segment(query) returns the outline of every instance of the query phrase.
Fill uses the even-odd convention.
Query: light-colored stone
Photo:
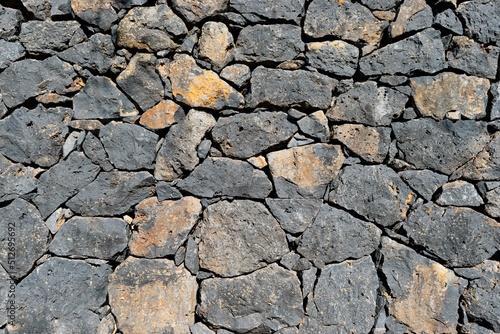
[[[114,0],[71,0],[71,7],[76,16],[83,20],[88,24],[95,25],[104,30],[109,30],[111,26],[118,18],[118,17],[112,5],[118,1]]]
[[[207,60],[211,63],[214,70],[218,72],[228,63],[233,59],[234,42],[233,37],[226,25],[221,22],[208,22],[203,25],[199,42],[199,53],[200,57]]]
[[[353,124],[345,124],[334,127],[333,133],[333,138],[338,140],[363,159],[372,162],[383,162],[388,152],[391,141],[391,129],[386,127],[368,127],[363,125]]]
[[[182,108],[177,104],[171,100],[163,100],[143,113],[139,121],[140,124],[152,130],[159,130],[167,128],[183,119],[184,117],[184,112]]]
[[[260,155],[258,156],[249,158],[249,159],[246,160],[255,167],[260,169],[264,168],[268,165],[266,160],[264,156]]]
[[[173,0],[172,3],[173,7],[190,23],[195,23],[200,21],[215,14],[224,10],[227,6],[229,0],[202,0],[204,1],[196,0]]]
[[[433,16],[431,7],[427,5],[426,0],[406,0],[400,7],[396,21],[391,24],[390,31],[391,35],[393,38],[412,31],[419,30],[430,27],[433,22]]]

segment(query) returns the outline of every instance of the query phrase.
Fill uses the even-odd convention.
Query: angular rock
[[[170,66],[170,73],[169,77],[172,84],[172,92],[175,99],[192,107],[198,107],[209,108],[219,110],[228,107],[232,107],[236,108],[242,105],[244,102],[243,96],[224,81],[220,79],[216,73],[200,68],[192,57],[184,54],[176,54],[173,61]]]
[[[207,207],[204,213],[203,222],[200,226],[200,236],[199,249],[200,267],[211,271],[223,277],[230,277],[248,273],[264,267],[269,263],[276,262],[284,255],[289,252],[286,236],[278,223],[263,204],[247,200],[236,200],[232,202],[221,201]]]
[[[133,103],[117,88],[115,83],[106,77],[98,76],[91,76],[87,81],[83,90],[76,94],[73,100],[75,115],[75,119],[114,119],[135,116],[139,114]]]
[[[496,132],[489,143],[471,160],[453,174],[452,177],[462,177],[469,180],[492,180],[494,181],[499,179],[500,171],[500,133]]]
[[[17,42],[8,42],[4,40],[0,40],[0,69],[2,70],[6,68],[16,61],[25,56],[25,50],[21,43]]]
[[[39,105],[35,110],[29,110],[23,107],[16,110],[11,114],[0,121],[0,153],[6,157],[16,162],[27,164],[33,163],[42,167],[49,167],[57,163],[62,153],[64,139],[68,133],[68,129],[66,121],[71,118],[71,110],[66,108],[56,108],[46,109]]]
[[[500,187],[498,187],[486,193],[486,202],[485,209],[488,215],[495,218],[500,218]]]
[[[465,26],[465,32],[467,36],[476,40],[481,43],[491,43],[497,42],[500,37],[500,27],[498,24],[497,20],[500,15],[500,5],[497,1],[487,0],[472,0],[460,4],[457,9],[458,14],[464,22]]]
[[[436,203],[442,206],[461,206],[476,207],[482,205],[484,203],[473,184],[463,181],[455,181],[443,185],[441,194],[437,200]]]
[[[439,188],[448,181],[448,177],[444,175],[434,172],[430,170],[407,170],[409,171],[404,171],[398,174],[409,186],[427,201],[431,201],[434,193]]]
[[[315,218],[313,223],[303,233],[296,251],[320,268],[326,264],[334,262],[341,262],[347,259],[358,259],[375,251],[380,243],[381,231],[374,225],[356,218],[344,211],[337,209],[325,204],[322,207]]]
[[[425,248],[430,253],[442,259],[447,266],[458,267],[473,266],[492,256],[500,247],[500,225],[492,219],[469,208],[448,207],[444,208],[428,202],[410,214],[408,221],[404,226],[408,236],[414,243]],[[443,235],[448,236],[445,240]]]
[[[471,39],[464,36],[455,36],[452,40],[449,50],[446,55],[447,57],[449,66],[463,71],[470,75],[482,77],[491,79],[495,79],[497,71],[500,52],[500,48],[493,46],[485,47]]]
[[[112,6],[118,1],[114,0],[95,1],[93,0],[71,0],[71,7],[75,15],[79,18],[84,21],[88,24],[93,25],[98,27],[104,31],[108,31],[111,27],[114,22],[118,20],[118,15]]]
[[[96,137],[90,132],[86,136],[82,146],[86,156],[89,157],[94,164],[98,164],[102,169],[106,171],[110,171],[114,168],[111,164],[107,156],[105,149],[100,140]]]
[[[177,10],[186,21],[191,24],[198,22],[208,17],[210,17],[226,9],[229,0],[205,0],[201,2],[197,0],[173,0],[172,3],[173,7]]]
[[[22,195],[29,193],[37,188],[38,181],[36,177],[40,172],[42,170],[19,164],[13,163],[0,154],[0,202],[12,200]]]
[[[251,73],[250,69],[247,65],[241,64],[236,64],[225,67],[220,73],[220,77],[233,84],[237,87],[241,88],[249,81],[251,77]]]
[[[117,44],[122,47],[143,50],[150,52],[154,52],[164,50],[172,51],[178,46],[177,41],[187,34],[188,30],[184,23],[167,5],[162,4],[157,6],[145,7],[138,7],[131,9],[119,23],[117,33]]]
[[[111,259],[120,253],[124,251],[127,246],[130,233],[128,225],[124,220],[117,218],[103,218],[95,217],[91,218],[79,217],[74,217],[63,224],[51,242],[49,249],[51,252],[59,256],[91,257],[101,259]]]
[[[135,228],[129,244],[131,255],[143,257],[152,258],[164,257],[168,255],[174,255],[179,247],[186,241],[189,233],[201,216],[202,208],[200,201],[193,197],[188,196],[176,201],[165,201],[159,202],[156,197],[148,198],[137,205],[136,210],[136,217],[132,223]]]
[[[8,326],[8,332],[17,334],[26,333],[58,333],[71,332],[76,334],[95,333],[100,321],[97,311],[106,301],[108,277],[113,269],[107,264],[90,264],[80,260],[71,260],[55,257],[51,257],[17,285],[16,290],[16,306],[17,308],[15,326]]]
[[[132,206],[137,204],[154,193],[154,180],[151,174],[142,171],[133,173],[116,171],[110,172],[101,172],[95,180],[87,186],[80,190],[80,192],[66,203],[71,210],[83,216],[113,216],[120,215],[128,211]]]
[[[430,116],[438,120],[445,118],[450,112],[457,113],[469,119],[480,119],[486,116],[486,109],[488,102],[488,92],[490,88],[489,80],[482,78],[456,74],[451,72],[444,72],[434,76],[415,77],[410,79],[410,84],[414,92],[413,98],[418,109],[423,116]]]
[[[359,64],[361,73],[367,76],[386,74],[411,74],[415,72],[419,72],[434,73],[447,67],[445,56],[444,48],[439,31],[430,28],[399,41],[385,46],[361,58]]]
[[[385,87],[377,87],[377,83],[373,81],[367,81],[365,82],[355,83],[353,87],[346,92],[335,98],[326,115],[330,120],[337,121],[343,121],[360,123],[373,126],[383,125],[384,126],[390,125],[392,120],[400,115],[403,111],[408,100],[407,96],[394,89]]]
[[[386,237],[383,237],[381,252],[384,258],[382,265],[382,271],[387,279],[389,290],[386,295],[388,304],[389,314],[408,327],[409,332],[424,333],[455,333],[459,318],[457,310],[461,291],[466,284],[466,281],[455,276],[453,272],[438,263],[419,255],[413,250]]]
[[[317,199],[282,199],[266,198],[266,203],[270,211],[280,224],[285,231],[289,233],[295,234],[304,232],[312,223],[322,206],[322,201]]]
[[[28,53],[37,54],[46,54],[53,55],[85,40],[85,34],[77,21],[58,21],[54,22],[48,21],[29,21],[22,24],[19,38]]]
[[[45,220],[45,224],[49,229],[52,234],[56,234],[57,232],[60,228],[66,221],[66,219],[73,217],[73,215],[72,210],[59,208],[53,213]]]
[[[275,188],[279,198],[322,198],[330,182],[336,177],[338,172],[342,166],[344,159],[340,146],[325,144],[313,144],[269,153],[267,157]]]
[[[100,170],[99,166],[95,165],[81,152],[73,152],[68,158],[55,165],[40,176],[39,181],[37,194],[33,201],[38,208],[43,219],[45,219],[57,209],[62,204],[77,193],[81,189],[86,186],[94,180]]]
[[[367,127],[362,125],[352,124],[345,124],[334,127],[333,132],[333,138],[338,140],[357,155],[363,159],[370,162],[382,163],[387,155],[391,141],[391,129],[386,127]]]
[[[367,7],[373,10],[380,11],[387,11],[393,8],[402,1],[400,0],[362,0],[361,3]]]
[[[51,18],[54,18],[58,16],[68,16],[72,14],[71,4],[71,0],[50,0],[51,6],[50,10],[50,14]],[[35,1],[37,0],[33,0],[31,1]]]
[[[492,83],[490,91],[491,97],[492,95],[490,117],[491,120],[495,120],[500,119],[500,84],[498,83]]]
[[[398,15],[395,21],[390,25],[390,33],[393,38],[401,35],[407,33],[420,30],[431,27],[434,19],[432,10],[425,0],[405,0],[399,8]]]
[[[305,0],[266,0],[258,2],[249,0],[230,0],[230,7],[244,16],[254,16],[264,19],[293,21],[297,22],[302,15],[305,4]]]
[[[251,62],[257,63],[266,62],[281,62],[294,59],[300,52],[304,51],[305,45],[301,39],[301,28],[297,26],[289,24],[259,25],[248,26],[242,29],[237,40],[235,52],[235,57],[236,61]]]
[[[159,182],[158,182],[156,186],[156,190],[158,201],[171,200],[178,199],[182,198],[182,195],[177,189],[166,182],[161,181]]]
[[[300,282],[295,273],[284,269],[274,263],[264,268],[247,275],[229,279],[215,278],[204,280],[201,284],[201,303],[196,312],[210,324],[219,327],[226,328],[236,333],[272,333],[284,327],[294,326],[298,325],[303,316],[302,296],[300,288]],[[227,296],[238,296],[238,298],[227,298]]]
[[[21,26],[21,22],[23,21],[23,15],[21,11],[16,9],[12,8],[5,7],[0,5],[0,38],[7,39],[17,34]]]
[[[209,329],[206,325],[201,322],[197,322],[199,323],[196,323],[190,327],[191,334],[215,334],[215,332]]]
[[[214,70],[218,72],[228,63],[233,60],[234,41],[232,35],[226,25],[221,22],[208,22],[203,25],[199,42],[199,54],[201,58],[210,62]]]
[[[463,29],[462,24],[460,20],[452,9],[447,9],[437,14],[435,18],[435,23],[440,26],[451,31],[456,34],[461,35],[463,34]]]
[[[299,105],[308,108],[326,109],[330,106],[332,95],[332,91],[335,87],[335,82],[330,78],[322,74],[301,70],[290,71],[278,69],[270,69],[262,67],[258,67],[252,72],[251,85],[251,91],[249,105],[255,106],[262,105],[270,105],[282,107],[287,107]]]
[[[189,333],[189,327],[194,324],[197,286],[195,277],[191,276],[188,271],[181,266],[177,268],[172,261],[165,259],[158,259],[154,260],[129,257],[115,271],[110,277],[110,282],[108,290],[109,298],[109,303],[118,322],[118,329],[124,334],[145,334],[153,332],[162,333],[182,334]]]
[[[54,92],[58,94],[63,94],[71,85],[76,74],[71,66],[56,57],[51,57],[42,61],[30,59],[21,60],[13,63],[5,70],[0,75],[0,90],[2,94],[3,101],[7,107],[11,108],[20,105],[32,97],[43,94]]]
[[[297,122],[302,133],[314,138],[318,139],[322,142],[328,142],[331,136],[330,131],[328,124],[328,120],[323,111],[319,110],[301,119]]]
[[[306,56],[310,65],[319,70],[335,75],[346,77],[352,77],[356,72],[358,65],[359,49],[356,47],[344,41],[329,41],[327,42],[315,42],[306,44],[307,48]]]
[[[199,161],[197,153],[197,148],[207,132],[211,130],[216,123],[215,119],[209,114],[198,110],[192,109],[180,123],[172,126],[167,135],[159,151],[156,159],[155,174],[155,179],[162,180],[171,181],[191,171],[198,165]]]
[[[237,114],[232,116],[219,118],[215,126],[212,131],[212,137],[215,142],[219,144],[223,153],[228,156],[239,158],[248,158],[256,155],[272,147],[289,140],[297,130],[297,126],[287,120],[287,114],[280,112],[274,112],[258,111],[260,112],[246,114],[246,113]]]
[[[176,123],[180,122],[185,116],[183,109],[177,104],[171,100],[162,100],[157,104],[143,113],[139,121],[140,124],[147,128],[151,130],[159,130],[167,128]]]
[[[196,196],[209,198],[222,196],[226,196],[246,198],[264,198],[268,196],[272,190],[272,184],[263,171],[254,168],[248,162],[229,159],[230,158],[207,158],[186,178],[177,183],[177,187],[181,190],[192,194]]]
[[[332,190],[329,195],[329,201],[350,210],[354,211],[368,220],[384,226],[389,226],[399,221],[405,220],[410,205],[415,196],[411,190],[399,177],[392,169],[383,165],[366,166],[360,165],[346,166],[332,184]]]

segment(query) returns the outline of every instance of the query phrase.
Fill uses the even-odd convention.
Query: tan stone
[[[212,65],[214,70],[218,72],[233,59],[234,41],[233,37],[224,23],[218,22],[208,22],[203,25],[199,42],[199,53],[200,57],[209,61]]]
[[[170,66],[170,78],[172,86],[172,92],[176,100],[187,104],[192,107],[201,107],[219,110],[226,107],[240,107],[244,102],[243,96],[237,91],[219,77],[215,72],[202,69],[198,66],[193,58],[184,54],[177,54]]]
[[[381,20],[385,20],[390,21],[394,20],[396,16],[396,14],[394,10],[390,10],[388,11],[374,11],[372,12],[374,16]]]
[[[90,131],[96,130],[100,130],[103,126],[103,125],[100,121],[96,120],[73,120],[69,122],[69,126],[75,129]]]
[[[196,279],[182,266],[177,268],[172,261],[164,259],[157,259],[153,260],[128,257],[126,261],[119,265],[110,277],[110,282],[108,287],[109,303],[118,323],[118,329],[124,334],[141,334],[162,333],[185,334],[190,332],[189,328],[194,322],[197,287]]]
[[[136,208],[136,216],[132,224],[137,228],[133,233],[129,243],[130,251],[132,255],[151,258],[160,257],[167,255],[173,255],[177,250],[186,240],[188,234],[201,216],[202,208],[200,200],[189,196],[175,201],[170,200],[159,202],[156,197],[152,197],[145,200],[138,204]]]
[[[186,20],[192,23],[201,21],[202,20],[224,10],[227,6],[229,0],[202,0],[204,1],[196,0],[173,0],[172,3],[174,8],[177,9]]]
[[[387,154],[391,140],[390,136],[391,130],[388,128],[381,128],[371,127],[355,124],[346,124],[334,127],[333,137],[345,145],[352,151],[365,160],[372,162],[383,162]]]
[[[36,97],[37,102],[44,104],[54,104],[67,102],[71,100],[71,99],[66,96],[57,94],[58,93],[49,93],[41,95],[40,95]]]
[[[140,124],[152,130],[158,130],[167,128],[176,123],[184,117],[184,111],[179,105],[174,102],[170,100],[163,100],[145,112],[141,117],[139,121]]]
[[[391,24],[390,32],[393,38],[401,35],[406,32],[406,25],[414,16],[428,7],[431,8],[427,4],[425,0],[406,0],[401,6],[399,10],[397,18],[395,22]]]
[[[266,160],[264,156],[259,155],[259,156],[249,158],[249,159],[246,160],[255,167],[260,169],[264,168],[268,165]]]
[[[423,116],[430,116],[438,120],[445,118],[449,112],[458,112],[464,117],[471,119],[478,119],[486,116],[486,109],[488,101],[488,92],[490,88],[489,80],[472,76],[462,75],[449,72],[445,72],[432,77],[417,77],[410,80],[410,84],[414,91],[414,100],[417,107]]]

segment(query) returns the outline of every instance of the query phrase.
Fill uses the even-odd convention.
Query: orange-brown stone
[[[176,123],[184,117],[184,111],[179,105],[174,102],[170,100],[163,100],[145,112],[141,117],[139,121],[140,124],[152,130],[158,130],[167,128]]]

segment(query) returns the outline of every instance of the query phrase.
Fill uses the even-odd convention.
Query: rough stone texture
[[[228,0],[206,0],[202,2],[195,0],[173,0],[172,2],[173,6],[182,16],[187,22],[192,23],[198,22],[208,17],[212,16],[221,11],[225,10],[228,4]]]
[[[58,21],[54,22],[46,21],[29,21],[21,25],[21,31],[19,37],[20,41],[28,52],[34,54],[46,54],[53,55],[74,45],[81,42],[85,39],[85,35],[78,22],[76,21]]]
[[[151,174],[142,171],[134,173],[115,171],[110,172],[101,172],[93,182],[81,189],[79,193],[65,204],[73,211],[83,216],[111,216],[123,214],[128,211],[130,207],[137,204],[154,193],[154,189],[153,184],[154,180]]]
[[[136,206],[136,217],[133,222],[134,230],[129,246],[131,255],[150,258],[157,258],[175,254],[177,250],[187,239],[188,234],[201,216],[201,212],[202,208],[199,200],[193,197],[188,196],[176,201],[161,201],[160,203],[156,197],[149,198],[143,201]]]
[[[285,270],[274,263],[264,268],[247,275],[231,279],[215,278],[204,280],[201,284],[201,303],[197,312],[203,319],[216,326],[228,329],[236,333],[271,333],[285,327],[298,325],[303,316],[302,301],[302,296],[300,288],[300,282],[295,273]],[[238,298],[229,298],[225,296],[238,296]]]
[[[473,184],[463,181],[455,181],[453,182],[447,183],[442,186],[442,191],[439,197],[436,201],[436,203],[442,206],[463,206],[476,207],[484,204],[482,198],[481,198]]]
[[[436,121],[426,118],[421,119],[417,119],[402,123],[393,123],[392,127],[397,140],[397,145],[402,158],[413,165],[417,168],[422,169],[428,168],[441,173],[449,175],[474,157],[488,144],[490,137],[486,130],[486,126],[483,122],[465,121],[461,121],[453,122],[449,120],[440,121]]]
[[[411,213],[405,227],[408,237],[416,244],[423,247],[429,252],[443,260],[447,266],[458,267],[472,266],[480,263],[494,254],[500,247],[499,224],[490,218],[469,208],[448,207],[444,208],[431,203],[427,203]],[[443,240],[443,234],[449,237]]]
[[[223,277],[231,277],[251,272],[264,267],[268,264],[278,260],[289,251],[285,234],[278,223],[263,204],[247,200],[236,200],[232,202],[222,201],[208,207],[204,213],[203,222],[200,226],[200,238],[199,247],[200,267],[211,271]]]
[[[239,158],[248,158],[256,155],[272,147],[289,140],[297,130],[297,126],[287,120],[287,114],[280,112],[259,112],[247,114],[239,114],[219,119],[212,131],[212,139],[219,144],[222,151],[227,156]]]
[[[440,26],[451,31],[456,34],[461,35],[463,34],[463,30],[462,23],[454,12],[454,11],[450,9],[446,9],[435,16],[435,23]],[[475,65],[473,64],[469,64],[473,66]]]
[[[322,205],[322,201],[317,199],[275,199],[267,198],[266,203],[270,211],[280,224],[281,226],[286,232],[294,234],[303,232],[312,224]]]
[[[449,72],[445,72],[433,77],[431,76],[415,77],[410,80],[410,84],[414,92],[413,99],[420,113],[424,116],[429,116],[435,119],[440,120],[446,117],[450,112],[457,113],[466,118],[471,119],[480,119],[486,116],[486,109],[488,102],[488,92],[490,88],[489,80],[472,76],[460,75]]]
[[[220,77],[231,83],[239,88],[240,88],[247,84],[251,77],[251,73],[250,69],[247,65],[241,64],[233,64],[235,65],[226,66],[220,73]]]
[[[498,83],[493,83],[491,86],[490,94],[492,95],[492,99],[491,106],[492,104],[490,118],[492,120],[500,119],[500,84]]]
[[[362,125],[350,124],[345,124],[333,128],[333,138],[337,139],[348,148],[365,160],[371,162],[382,163],[387,155],[391,141],[391,129],[386,127],[367,127]]]
[[[264,198],[269,195],[272,189],[272,185],[265,173],[252,167],[248,162],[229,159],[230,158],[207,158],[186,178],[177,183],[178,188],[196,196],[209,198],[221,196],[233,196],[245,198]]]
[[[266,0],[259,2],[244,0],[230,0],[229,6],[246,17],[257,17],[262,20],[267,19],[276,20],[297,21],[301,15],[304,9],[305,0]]]
[[[475,0],[466,2],[460,4],[457,9],[459,16],[463,19],[465,26],[465,32],[469,37],[474,39],[481,43],[488,43],[497,42],[500,36],[500,27],[498,24],[497,19],[500,14],[500,5],[497,1],[485,0]]]
[[[108,290],[109,302],[118,323],[118,329],[124,334],[145,334],[153,332],[162,333],[182,334],[189,333],[189,327],[194,324],[197,288],[196,279],[185,269],[181,267],[176,267],[172,261],[164,259],[143,259],[130,257],[116,269],[111,276]]]
[[[437,189],[447,182],[448,178],[447,176],[428,170],[410,170],[399,173],[399,176],[415,191],[427,201],[431,201],[433,196]]]
[[[361,83],[355,83],[351,89],[335,98],[326,115],[330,120],[337,121],[345,121],[365,124],[373,126],[384,125],[390,125],[393,118],[397,118],[403,111],[408,100],[407,96],[394,89],[385,87],[377,87],[377,83],[373,81],[369,81]]]
[[[98,138],[91,133],[88,133],[82,145],[83,150],[85,154],[93,163],[98,165],[105,171],[111,171],[113,168],[107,156],[106,152],[102,143]]]
[[[399,8],[398,15],[395,21],[391,24],[390,29],[391,36],[394,38],[403,34],[428,28],[433,24],[433,15],[431,7],[427,5],[426,0],[405,0]]]
[[[200,57],[209,61],[216,72],[220,71],[225,65],[233,60],[234,42],[233,37],[226,25],[220,22],[208,22],[203,25],[199,42],[199,53]]]
[[[358,165],[344,167],[332,184],[332,190],[329,195],[329,201],[339,205],[349,210],[353,210],[358,214],[363,216],[368,220],[384,226],[389,226],[399,221],[405,220],[411,203],[415,197],[415,195],[393,170],[383,165],[368,166]]]
[[[464,36],[456,36],[452,38],[450,49],[446,54],[449,66],[463,71],[470,75],[488,78],[491,79],[495,79],[497,71],[500,52],[500,48],[493,46],[485,47],[471,39]]]
[[[495,218],[500,218],[500,187],[494,188],[496,189],[491,190],[486,193],[486,202],[485,209],[488,215]]]
[[[216,122],[214,118],[209,114],[198,110],[192,109],[180,123],[172,126],[167,135],[159,151],[156,160],[155,175],[155,179],[171,181],[191,171],[198,165],[199,161],[197,153],[197,148],[206,133],[212,129]]]
[[[49,248],[51,252],[59,256],[91,257],[102,259],[111,259],[118,254],[124,251],[127,246],[130,232],[127,224],[124,220],[116,218],[97,218],[73,217],[62,225],[52,241]]]
[[[22,12],[16,9],[0,6],[0,38],[6,39],[15,35],[19,32],[23,18]]]
[[[328,120],[323,111],[319,110],[299,120],[297,123],[301,131],[305,134],[311,137],[318,139],[322,142],[327,142],[330,140],[331,136],[330,130],[328,124]]]
[[[326,42],[317,42],[309,43],[305,46],[307,47],[306,56],[310,65],[317,69],[333,75],[348,77],[352,77],[355,73],[358,67],[359,49],[356,47],[344,41],[330,41]]]
[[[174,124],[179,122],[185,117],[184,110],[177,104],[171,100],[163,100],[159,102],[159,103],[152,107],[142,114],[139,123],[143,126],[151,130],[159,130],[167,128]]]
[[[112,0],[97,1],[91,0],[71,0],[71,7],[76,16],[90,25],[94,25],[105,31],[109,30],[113,23],[118,20],[118,16],[113,7],[113,5],[118,1]]]
[[[21,43],[17,42],[8,42],[4,40],[0,40],[0,69],[2,70],[6,68],[11,65],[11,63],[16,61],[25,56],[25,50]]]
[[[18,198],[20,196],[31,192],[37,188],[38,181],[36,177],[42,170],[19,164],[13,163],[8,160],[4,156],[0,155],[0,203]]]
[[[344,161],[344,157],[339,146],[326,144],[314,144],[268,153],[267,158],[276,191],[279,198],[322,198],[327,188],[328,183],[334,179],[341,167]],[[288,168],[288,166],[294,166],[294,168]]]
[[[467,162],[464,166],[454,173],[454,176],[459,176],[471,180],[498,180],[500,173],[500,133],[496,132],[492,137],[488,144],[471,160]]]
[[[399,3],[402,1],[400,0],[362,0],[361,3],[367,7],[373,10],[384,11],[386,11],[394,7]]]

